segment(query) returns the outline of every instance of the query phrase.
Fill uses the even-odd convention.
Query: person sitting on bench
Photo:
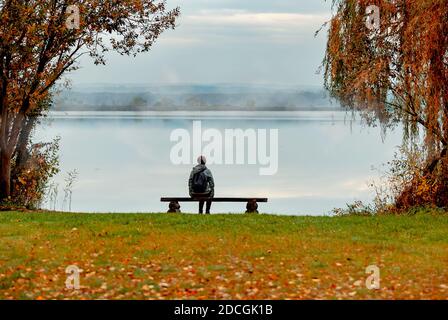
[[[198,164],[192,170],[189,179],[189,193],[192,198],[209,198],[206,200],[199,200],[199,214],[203,214],[203,209],[205,201],[206,203],[206,214],[210,214],[210,210],[212,201],[213,200],[209,199],[214,197],[214,180],[211,171],[205,166],[206,162],[205,156],[199,156],[197,160]]]

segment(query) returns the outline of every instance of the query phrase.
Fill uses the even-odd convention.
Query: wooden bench
[[[180,213],[180,206],[179,202],[198,202],[202,200],[206,201],[208,200],[212,200],[212,202],[246,202],[246,213],[258,213],[258,202],[268,202],[268,198],[240,198],[224,197],[204,198],[194,197],[196,198],[186,197],[162,197],[160,202],[169,202],[169,208],[168,213]]]

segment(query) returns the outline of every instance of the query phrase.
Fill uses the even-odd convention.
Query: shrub
[[[60,138],[56,138],[52,142],[31,144],[27,152],[26,160],[21,164],[13,163],[12,191],[10,202],[16,206],[25,207],[29,209],[38,209],[43,201],[48,188],[50,179],[59,172],[59,157],[58,155]]]

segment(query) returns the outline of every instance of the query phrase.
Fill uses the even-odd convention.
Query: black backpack
[[[207,183],[208,183],[206,174],[205,173],[205,169],[203,170],[198,172],[194,174],[193,179],[192,187],[194,192],[197,193],[203,193],[206,191],[207,187]]]

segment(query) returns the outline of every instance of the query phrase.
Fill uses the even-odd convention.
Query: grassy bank
[[[414,216],[354,217],[294,217],[259,215],[213,215],[209,216],[164,214],[75,214],[2,212],[0,216],[0,299],[103,298],[126,299],[132,298],[155,299],[165,298],[270,299],[300,299],[421,298],[448,299],[448,215],[418,214]],[[70,265],[76,265],[82,269],[80,290],[65,289],[65,268]],[[365,287],[366,269],[370,264],[380,267],[380,290],[369,290]]]

